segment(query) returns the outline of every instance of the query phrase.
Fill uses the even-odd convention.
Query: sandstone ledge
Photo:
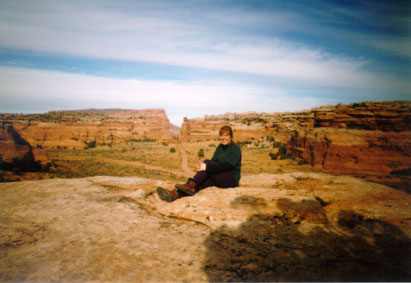
[[[65,281],[245,281],[386,281],[409,280],[411,221],[409,217],[411,198],[409,194],[380,185],[353,178],[311,173],[293,173],[289,174],[264,174],[242,177],[241,187],[229,189],[208,188],[191,197],[184,197],[172,203],[162,202],[154,192],[157,185],[170,185],[159,181],[139,178],[97,177],[78,179],[59,179],[0,184],[0,246],[2,253],[0,268],[0,280]]]

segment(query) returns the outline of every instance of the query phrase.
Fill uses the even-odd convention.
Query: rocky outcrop
[[[411,131],[410,127],[411,109],[411,103],[407,101],[400,102],[369,102],[356,104],[331,106],[314,109],[314,127],[295,131],[288,144],[288,152],[297,158],[301,159],[315,167],[321,168],[329,172],[339,173],[385,175],[398,171],[405,170],[411,167]]]
[[[22,115],[2,114],[0,118],[13,124],[14,128],[19,132],[21,136],[34,146],[41,146],[45,148],[52,147],[84,148],[86,143],[95,142],[98,144],[125,144],[131,141],[150,140],[171,141],[172,137],[169,128],[170,124],[168,119],[164,110],[159,109],[145,110],[126,110],[110,109],[106,110],[90,109],[89,110],[69,111],[56,111],[45,114],[29,115]]]
[[[367,130],[389,132],[403,132],[411,130],[411,101],[388,101],[386,102],[370,102],[354,103],[349,105],[339,104],[335,106],[325,106],[313,109],[314,115],[314,127],[325,127],[345,129]]]
[[[225,125],[230,125],[233,129],[235,142],[257,142],[264,138],[271,137],[275,138],[275,141],[285,143],[289,140],[290,134],[293,131],[301,128],[312,127],[313,123],[313,112],[302,111],[293,113],[260,113],[256,112],[236,113],[228,113],[221,115],[207,115],[203,118],[189,119],[185,119],[182,125],[180,139],[183,141],[194,141],[213,140],[218,139],[219,129]]]
[[[311,173],[292,173],[288,174],[265,174],[244,176],[238,188],[220,189],[213,187],[203,190],[191,197],[183,197],[171,203],[162,202],[155,192],[156,187],[163,184],[159,181],[133,177],[95,177],[79,179],[55,179],[7,183],[0,183],[0,281],[42,281],[157,282],[288,281],[352,281],[410,281],[410,249],[411,225],[409,216],[411,195],[388,187],[350,177],[342,177]]]
[[[33,171],[37,171],[41,170],[43,166],[50,162],[46,152],[40,148],[33,149],[31,145],[16,131],[12,124],[2,122],[4,123],[0,124],[0,168],[4,170]]]

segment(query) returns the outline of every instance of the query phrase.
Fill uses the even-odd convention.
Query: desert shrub
[[[164,146],[168,146],[169,145],[165,142],[162,142],[163,147]]]
[[[286,144],[282,144],[279,146],[278,153],[281,157],[282,157],[286,155],[287,147],[287,145]]]
[[[287,154],[287,144],[281,144],[278,149],[278,152],[276,154],[272,153],[269,153],[270,158],[273,160],[277,160],[279,158],[280,160],[289,159],[293,159],[293,157],[291,155]]]
[[[276,160],[278,156],[278,154],[275,154],[271,152],[270,151],[269,156],[271,159],[272,160]]]
[[[205,156],[204,153],[204,149],[201,148],[198,152],[198,154],[197,154],[199,158],[203,158]]]
[[[93,141],[89,141],[91,142],[84,141],[84,142],[86,145],[87,146],[86,149],[91,148],[95,148],[96,146],[96,142],[95,140]]]
[[[173,147],[171,148],[170,149],[170,153],[175,153],[176,151],[177,150]]]
[[[251,144],[253,143],[250,141],[246,141],[242,142],[239,141],[235,143],[240,147],[244,147]]]
[[[307,163],[303,160],[299,160],[297,164],[297,165],[301,165],[300,166],[305,164]]]
[[[273,141],[273,148],[278,148],[282,145],[281,142]]]
[[[53,165],[49,162],[48,161],[42,169],[43,172],[49,172],[50,171],[50,167]]]
[[[216,147],[216,145],[214,144],[210,144],[207,146],[212,147]]]

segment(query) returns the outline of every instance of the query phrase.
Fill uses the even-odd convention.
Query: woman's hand
[[[199,162],[197,165],[197,172],[200,171],[205,171],[206,169],[206,164],[203,162]]]

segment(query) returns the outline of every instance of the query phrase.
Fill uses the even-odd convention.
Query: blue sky
[[[308,109],[321,105],[376,100],[402,100],[411,98],[411,6],[408,1],[212,1],[110,1],[106,0],[66,1],[15,1],[0,1],[0,112],[30,113],[89,108],[118,108],[131,109],[164,108],[173,123],[180,125],[184,117],[201,117],[207,114],[254,111],[263,112],[281,112]]]

